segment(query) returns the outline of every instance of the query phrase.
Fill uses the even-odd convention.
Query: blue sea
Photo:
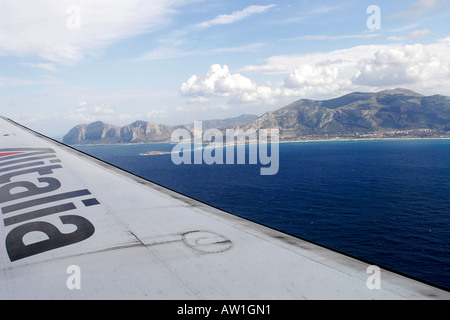
[[[279,144],[279,172],[275,175],[260,175],[261,164],[220,165],[194,164],[174,165],[170,154],[145,156],[139,154],[152,150],[170,151],[174,145],[164,144],[77,146],[78,149],[149,180],[231,213],[273,228],[376,264],[450,289],[450,140],[440,139],[410,139],[404,140],[332,141],[285,143]]]

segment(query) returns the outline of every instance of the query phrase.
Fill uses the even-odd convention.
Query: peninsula
[[[410,90],[400,88],[392,90],[386,90],[374,93],[368,92],[354,92],[334,99],[324,100],[317,100],[301,99],[277,110],[266,113],[259,117],[250,115],[244,115],[236,118],[203,122],[203,130],[213,127],[223,130],[230,128],[247,130],[251,128],[256,130],[263,129],[279,129],[279,142],[311,140],[406,138],[450,138],[450,97],[439,95],[425,96]],[[116,126],[99,121],[89,124],[79,125],[70,130],[63,138],[63,142],[67,144],[102,144],[170,142],[172,131],[178,128],[186,128],[192,132],[193,128],[192,124],[175,126],[171,126],[144,121],[138,121],[123,127]]]

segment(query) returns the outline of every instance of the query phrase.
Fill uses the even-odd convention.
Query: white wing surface
[[[381,268],[379,274],[367,272],[369,264],[222,211],[152,183],[52,140],[19,125],[6,118],[0,118],[0,299],[293,299],[450,299],[449,293],[442,289]],[[371,282],[379,275],[379,289]]]

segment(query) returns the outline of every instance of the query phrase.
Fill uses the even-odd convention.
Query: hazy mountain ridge
[[[100,121],[95,122],[88,124],[83,124],[73,127],[63,138],[63,143],[74,145],[79,144],[105,144],[128,143],[170,142],[173,130],[180,128],[185,128],[192,132],[194,127],[194,123],[185,125],[173,126],[162,124],[157,124],[152,122],[139,120],[122,127],[113,125]],[[255,115],[244,114],[240,116],[226,119],[215,119],[202,121],[202,126],[203,130],[210,128],[217,128],[230,127],[250,122],[259,117]]]
[[[243,115],[237,118],[208,120],[202,122],[203,130],[210,128],[241,128],[245,130],[252,128],[256,130],[276,128],[280,129],[280,141],[315,139],[350,138],[422,137],[436,137],[441,136],[450,137],[450,97],[439,95],[427,96],[405,89],[395,89],[373,93],[355,92],[334,99],[324,100],[316,100],[302,99],[272,112],[268,112],[259,117],[252,115]],[[178,128],[185,128],[192,131],[193,124],[171,126],[144,121],[137,121],[122,127],[112,125],[100,121],[92,123],[76,126],[64,137],[63,142],[69,144],[100,144],[123,143],[169,142],[172,131]]]

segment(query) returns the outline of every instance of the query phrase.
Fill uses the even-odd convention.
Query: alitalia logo
[[[61,178],[57,176],[64,173],[63,165],[53,149],[47,148],[0,148],[0,205],[3,223],[2,235],[10,261],[14,261],[79,242],[91,237],[95,231],[93,224],[83,216],[76,213],[79,208],[98,205],[99,201],[86,189],[79,189],[71,190],[62,185]],[[72,232],[62,232],[60,228],[68,226],[72,225]]]

